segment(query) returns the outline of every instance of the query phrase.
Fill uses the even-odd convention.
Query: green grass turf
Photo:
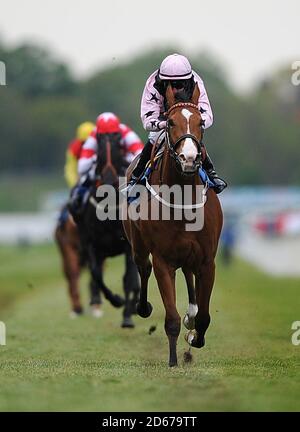
[[[0,319],[7,325],[7,346],[0,346],[0,411],[78,411],[271,411],[300,411],[300,347],[291,344],[291,323],[300,319],[299,280],[290,278],[273,278],[236,259],[230,268],[225,268],[219,261],[211,305],[212,321],[207,333],[205,349],[193,350],[193,363],[184,365],[183,354],[187,347],[184,336],[186,330],[182,327],[178,343],[179,367],[170,369],[167,365],[168,357],[168,344],[164,329],[164,312],[154,278],[151,277],[149,298],[155,309],[149,319],[135,317],[136,329],[120,329],[121,313],[105,302],[103,318],[96,320],[87,314],[75,320],[68,318],[69,306],[65,283],[61,274],[59,257],[55,247],[51,245],[21,249],[0,247]],[[122,256],[107,262],[105,278],[111,288],[120,294],[123,264]],[[177,279],[178,308],[182,317],[187,306],[187,293],[180,272]],[[84,304],[88,304],[87,287],[87,274],[82,277],[82,292]],[[148,332],[151,325],[157,325],[156,331],[149,336]]]

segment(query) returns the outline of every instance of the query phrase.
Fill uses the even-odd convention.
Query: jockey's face
[[[183,91],[184,89],[183,80],[177,80],[173,81],[170,81],[171,87],[174,95],[179,92]]]
[[[179,90],[184,88],[184,81],[182,80],[171,80],[170,82],[172,89],[174,89]]]

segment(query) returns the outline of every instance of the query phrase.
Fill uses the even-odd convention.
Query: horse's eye
[[[173,120],[171,118],[169,121],[169,126],[171,127],[175,126],[175,124]]]

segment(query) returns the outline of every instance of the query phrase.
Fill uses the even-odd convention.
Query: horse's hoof
[[[186,313],[183,319],[183,323],[186,328],[186,329],[191,330],[195,329],[195,318],[193,317],[189,317],[188,313],[187,315]]]
[[[94,318],[98,318],[97,319],[102,317],[103,315],[103,311],[100,307],[99,305],[93,305],[91,308],[91,314]]]
[[[75,308],[70,312],[69,317],[72,319],[74,319],[81,316],[83,313],[83,308],[80,306]]]
[[[146,307],[142,307],[141,304],[142,303],[137,303],[136,310],[137,308],[137,312],[140,317],[146,318],[150,316],[152,312],[153,308],[150,302],[147,302],[147,303]]]
[[[191,330],[185,335],[185,339],[190,346],[197,348],[202,348],[205,344],[205,340],[203,337],[202,339],[198,338],[197,331],[195,330]]]
[[[192,346],[196,348],[200,348],[204,347],[205,343],[205,338],[200,339],[198,338],[192,341]]]
[[[134,328],[135,326],[131,317],[124,317],[123,321],[121,325],[122,328]]]
[[[174,367],[178,366],[178,365],[177,361],[170,361],[169,363],[169,367]]]
[[[125,303],[125,302],[124,298],[123,298],[117,294],[116,294],[111,297],[110,302],[114,307],[118,308],[122,307]]]
[[[197,334],[196,330],[193,329],[186,333],[185,338],[186,342],[191,346],[193,346],[192,344],[194,339],[196,339]]]

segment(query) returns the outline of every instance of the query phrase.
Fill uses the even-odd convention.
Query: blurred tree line
[[[0,60],[6,63],[7,85],[0,87],[0,139],[2,151],[0,162],[0,171],[24,172],[30,170],[62,170],[67,143],[73,138],[77,125],[86,120],[94,120],[101,111],[113,111],[119,115],[122,120],[136,130],[145,141],[146,135],[140,120],[140,101],[145,82],[150,73],[159,66],[162,59],[171,52],[176,52],[176,47],[164,50],[149,51],[123,64],[97,72],[85,80],[76,80],[67,65],[56,60],[50,52],[38,46],[26,44],[15,48],[8,48],[0,43]],[[215,119],[213,127],[206,131],[205,141],[220,174],[232,184],[300,184],[300,171],[298,167],[298,146],[300,142],[300,87],[293,86],[290,79],[291,69],[279,71],[258,85],[251,94],[243,95],[236,94],[229,84],[229,80],[221,66],[207,55],[200,53],[190,58],[193,67],[203,77],[212,106]]]

